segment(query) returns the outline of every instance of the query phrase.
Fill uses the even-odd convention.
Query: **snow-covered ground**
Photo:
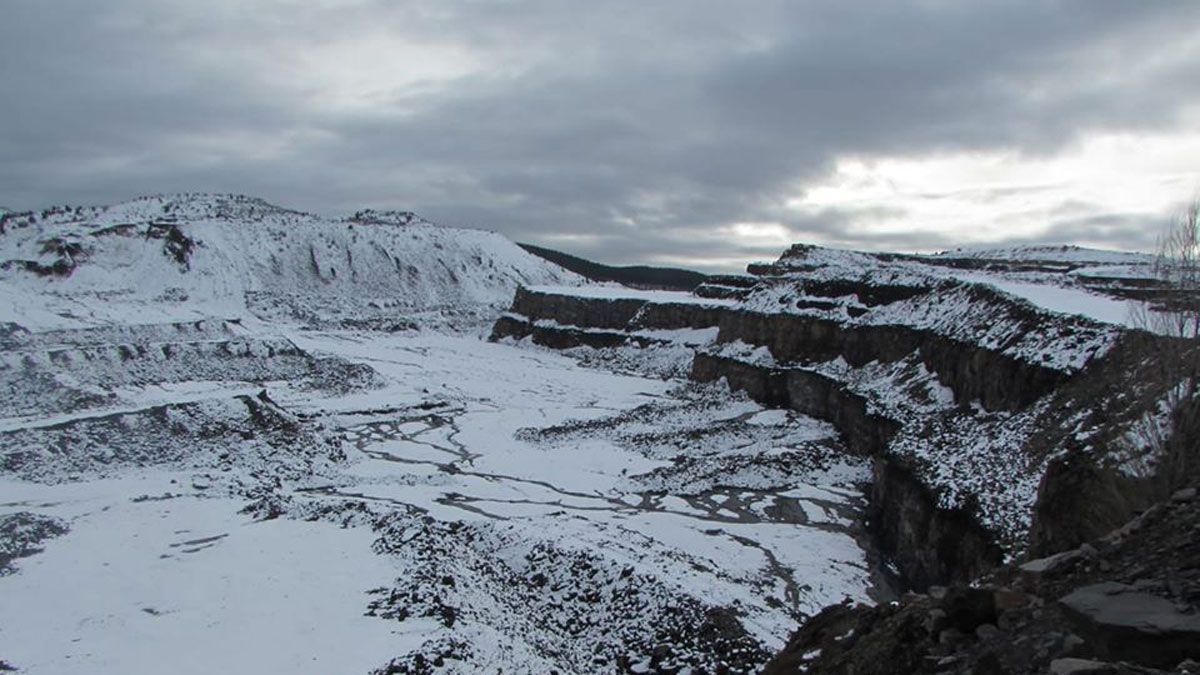
[[[366,672],[389,665],[441,662],[449,672],[595,672],[642,665],[751,668],[782,644],[800,616],[847,597],[866,600],[872,579],[855,523],[866,466],[843,456],[832,428],[805,417],[763,409],[729,393],[584,367],[567,356],[521,345],[492,344],[463,335],[302,330],[277,326],[277,336],[314,359],[372,367],[378,381],[346,390],[281,380],[253,383],[226,380],[119,390],[132,403],[185,407],[245,395],[252,383],[263,386],[284,427],[238,432],[262,446],[243,458],[237,441],[221,449],[164,452],[162,464],[144,450],[125,461],[124,438],[106,436],[116,449],[105,465],[70,463],[70,472],[57,474],[58,457],[27,456],[11,443],[0,467],[0,520],[25,514],[66,525],[66,532],[35,544],[44,551],[16,558],[0,586],[0,660],[30,673],[278,672],[286,673]],[[121,409],[129,435],[136,435],[156,414]],[[1,434],[37,434],[37,419],[11,419]],[[177,443],[212,428],[183,414]],[[269,473],[269,463],[303,463],[303,471]],[[69,430],[54,429],[54,442],[73,452]],[[322,437],[339,446],[346,457],[329,454]],[[214,405],[203,419],[218,418],[224,408]],[[296,448],[321,448],[319,457]]]
[[[109,207],[59,208],[0,219],[0,666],[31,673],[194,673],[513,672],[754,672],[783,642],[801,617],[844,598],[866,599],[875,579],[858,530],[866,461],[847,456],[832,427],[802,416],[767,410],[728,391],[684,382],[692,345],[713,342],[716,328],[645,332],[655,347],[555,352],[523,343],[493,344],[479,338],[522,285],[601,297],[728,305],[687,295],[596,286],[490,232],[432,225],[411,214],[364,212],[336,219],[295,212],[247,196],[188,194],[143,198]]]
[[[1098,322],[1123,326],[1138,326],[1142,312],[1147,311],[1146,303],[1118,299],[1081,288],[1056,285],[1048,283],[1035,283],[1007,278],[1003,275],[961,272],[953,277],[968,282],[985,284],[1028,301],[1040,308],[1053,312],[1070,315],[1080,315]]]
[[[49,486],[6,480],[0,483],[4,503],[0,513],[24,511],[55,517],[69,524],[69,532],[45,543],[45,552],[18,561],[16,573],[0,578],[0,655],[13,666],[30,673],[282,673],[369,672],[413,642],[403,627],[363,616],[367,588],[390,584],[395,568],[386,557],[370,555],[371,531],[364,528],[339,529],[335,524],[282,520],[254,522],[239,513],[240,500],[188,494],[162,497],[179,491],[177,475],[147,471],[131,477]]]

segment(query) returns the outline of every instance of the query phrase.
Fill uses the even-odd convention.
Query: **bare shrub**
[[[1173,489],[1200,477],[1200,406],[1197,395],[1200,384],[1200,199],[1191,203],[1160,239],[1153,269],[1155,278],[1163,288],[1162,299],[1152,307],[1148,303],[1135,310],[1134,325],[1162,336],[1154,344],[1155,353],[1148,355],[1157,366],[1155,375],[1166,394],[1158,410],[1148,411],[1140,427],[1146,432],[1142,439],[1154,462],[1156,474],[1168,489]],[[1167,424],[1163,425],[1164,410]]]

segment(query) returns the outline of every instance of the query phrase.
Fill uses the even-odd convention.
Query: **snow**
[[[765,368],[773,368],[779,365],[769,348],[764,345],[755,345],[739,339],[726,342],[719,343],[706,352],[719,357],[738,360],[745,363]]]
[[[407,640],[398,628],[362,615],[366,588],[389,583],[395,571],[387,558],[369,555],[372,533],[328,524],[281,520],[256,523],[238,513],[238,500],[188,497],[133,502],[131,495],[161,493],[174,487],[161,476],[134,480],[120,479],[51,487],[7,481],[0,482],[9,510],[13,502],[70,521],[70,532],[47,543],[45,552],[19,562],[19,573],[0,579],[0,654],[29,673],[89,672],[130,674],[240,672],[283,673],[366,672],[390,658]]]
[[[726,390],[683,383],[693,347],[713,343],[717,329],[641,330],[654,347],[556,353],[524,343],[493,344],[479,338],[520,286],[607,298],[731,307],[684,293],[596,287],[489,232],[435,226],[405,212],[364,212],[341,220],[300,213],[236,195],[172,195],[8,217],[0,247],[0,518],[36,545],[0,540],[0,549],[21,554],[0,582],[0,659],[29,673],[364,672],[440,661],[448,672],[597,672],[646,661],[663,650],[678,670],[757,669],[805,616],[845,598],[866,602],[873,581],[857,531],[867,464],[847,455],[828,424],[767,410]]]
[[[780,264],[797,270],[756,287],[738,307],[762,313],[782,312],[816,316],[850,326],[899,325],[932,332],[968,344],[974,344],[1035,365],[1074,373],[1110,349],[1121,329],[1131,325],[1131,304],[1071,285],[1064,275],[985,272],[922,263],[911,256],[887,260],[869,254],[823,249],[806,250],[780,259]],[[807,303],[806,284],[843,284],[860,285],[864,292],[873,289],[905,289],[906,297],[867,307],[858,296],[819,297],[820,304]]]
[[[425,310],[507,304],[518,284],[584,284],[583,278],[530,254],[495,232],[438,226],[422,220],[387,218],[333,219],[287,210],[245,196],[200,194],[145,198],[108,207],[59,210],[39,219],[11,218],[0,241],[0,321],[16,322],[33,331],[103,324],[145,324],[256,316],[329,324],[348,318],[372,320]],[[72,269],[67,276],[40,276],[21,267],[31,261],[47,264],[60,260]]]
[[[793,249],[780,258],[779,265],[797,268],[796,279],[842,279],[877,285],[894,284],[927,287],[945,279],[989,286],[1027,301],[1042,310],[1068,315],[1080,315],[1097,322],[1130,327],[1133,308],[1145,309],[1144,304],[1114,298],[1077,285],[1077,280],[1098,277],[1134,279],[1152,278],[1151,267],[1155,259],[1151,254],[1089,249],[1072,246],[1019,246],[1004,248],[957,249],[929,256],[888,256],[816,247]],[[1014,267],[985,270],[960,268],[946,265],[945,261],[963,259],[1014,263]],[[858,304],[845,298],[820,298],[845,304]],[[1044,263],[1062,263],[1042,270],[1028,269]],[[797,299],[805,297],[802,291],[791,294]]]
[[[1098,322],[1124,326],[1133,326],[1137,308],[1145,308],[1144,303],[1116,299],[1083,289],[1015,281],[992,275],[961,273],[953,276],[964,281],[989,285],[1005,292],[1029,301],[1036,306],[1049,311],[1069,315],[1080,315]]]
[[[184,672],[367,672],[397,658],[459,644],[451,671],[587,672],[595,645],[647,656],[658,639],[646,631],[691,620],[681,607],[736,607],[748,636],[767,653],[783,644],[799,616],[846,597],[865,601],[872,581],[852,523],[866,466],[838,461],[830,426],[792,414],[779,414],[723,391],[679,392],[679,383],[587,368],[561,353],[438,333],[387,334],[259,325],[309,357],[374,367],[382,384],[348,391],[304,388],[287,379],[262,383],[271,399],[320,435],[344,438],[345,462],[314,462],[306,478],[288,477],[269,492],[287,503],[284,518],[263,521],[239,512],[261,466],[249,455],[215,472],[202,456],[148,468],[109,466],[94,474],[85,466],[60,480],[35,482],[2,477],[3,515],[27,511],[68,521],[71,531],[46,543],[44,552],[17,561],[17,573],[0,579],[0,655],[29,672],[160,673],[168,661]],[[224,414],[221,402],[247,383],[187,381],[114,386],[123,398],[149,403],[207,406],[209,416]],[[546,595],[523,580],[537,574],[556,576],[556,584],[587,584],[568,571],[584,561],[602,577],[608,594],[640,589],[636,612],[599,609],[584,600]],[[541,430],[592,423],[629,432],[586,434],[567,444],[540,439]],[[668,419],[696,445],[679,448],[641,442],[645,432],[664,428],[658,418]],[[402,621],[383,617],[390,593],[412,590],[439,598],[403,604],[416,614]],[[567,616],[588,617],[598,628],[575,638],[554,627]],[[422,613],[441,602],[457,608],[452,627]],[[704,476],[691,485],[671,477],[679,461]],[[785,460],[786,471],[760,462],[800,454],[812,465]],[[646,491],[650,483],[669,486],[665,495]],[[86,592],[63,579],[87,579]],[[33,422],[19,433],[39,433]]]

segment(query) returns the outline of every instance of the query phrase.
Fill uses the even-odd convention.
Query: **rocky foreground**
[[[907,594],[900,602],[871,607],[849,603],[831,606],[807,621],[763,672],[769,674],[798,673],[1038,673],[1073,674],[1200,673],[1200,500],[1195,487],[1182,489],[1114,532],[1070,551],[1004,568],[970,586],[931,587],[927,594]]]

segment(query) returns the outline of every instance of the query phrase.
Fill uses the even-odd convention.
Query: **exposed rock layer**
[[[826,361],[841,357],[851,364],[899,360],[917,351],[927,358],[931,370],[957,384],[956,395],[982,399],[999,408],[1018,407],[1039,396],[1061,376],[1057,373],[983,350],[979,350],[902,327],[885,326],[848,329],[836,322],[791,315],[772,315],[724,307],[677,303],[652,303],[638,299],[602,299],[519,290],[510,313],[495,323],[492,339],[530,337],[535,343],[559,349],[583,345],[600,348],[631,344],[645,346],[654,340],[634,334],[636,330],[719,327],[719,342],[741,341],[767,347],[778,361]],[[898,459],[888,456],[887,447],[900,422],[870,410],[868,401],[831,377],[803,368],[770,367],[700,351],[694,359],[690,378],[703,382],[725,379],[730,386],[769,406],[789,408],[834,423],[853,453],[874,457],[876,481],[870,493],[869,522],[882,551],[897,563],[908,584],[922,589],[932,583],[963,580],[994,567],[1003,557],[987,531],[978,525],[968,511],[941,509],[935,496]]]

